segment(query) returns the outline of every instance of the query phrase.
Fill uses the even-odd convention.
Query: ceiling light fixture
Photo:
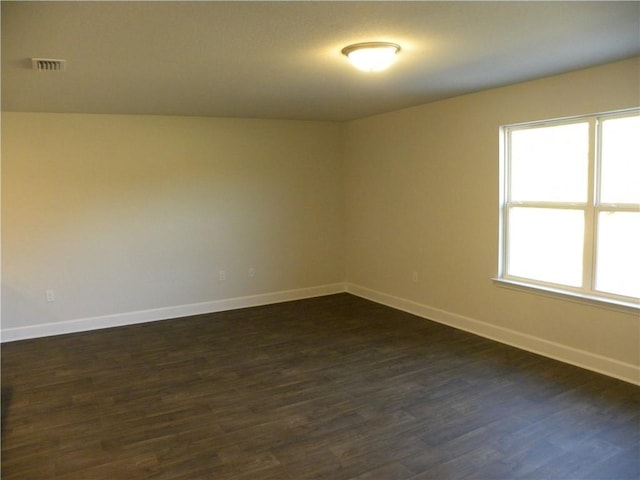
[[[350,45],[342,49],[342,52],[356,68],[366,72],[379,71],[388,68],[394,60],[396,55],[400,50],[400,46],[394,43],[382,42],[367,42]]]

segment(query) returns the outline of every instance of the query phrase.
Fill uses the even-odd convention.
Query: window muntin
[[[501,187],[500,278],[543,288],[547,287],[580,296],[637,305],[640,292],[640,170],[640,108],[625,111],[575,118],[506,126],[501,129],[502,146]]]

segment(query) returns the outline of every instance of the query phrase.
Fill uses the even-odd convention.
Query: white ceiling
[[[2,1],[2,110],[10,111],[71,112],[186,115],[331,120],[349,120],[471,92],[605,63],[640,54],[640,2],[378,2],[328,2],[324,1],[278,2],[213,1],[75,2],[24,2]],[[403,46],[395,64],[385,72],[366,74],[351,67],[339,51],[347,44],[365,41],[391,41]],[[68,61],[65,73],[32,71],[30,57],[62,58]]]

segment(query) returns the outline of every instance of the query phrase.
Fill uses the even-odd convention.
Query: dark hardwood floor
[[[638,479],[640,475],[640,388],[431,322],[346,294],[120,328],[10,343],[2,345],[3,422],[2,479],[115,480],[242,479],[263,480],[310,479],[438,480],[443,479]]]

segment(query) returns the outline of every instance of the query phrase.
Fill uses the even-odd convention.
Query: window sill
[[[579,293],[556,289],[549,287],[525,283],[509,279],[499,278],[493,278],[492,280],[498,287],[511,289],[524,292],[572,302],[606,309],[624,313],[640,314],[640,304],[601,297],[592,296]]]

